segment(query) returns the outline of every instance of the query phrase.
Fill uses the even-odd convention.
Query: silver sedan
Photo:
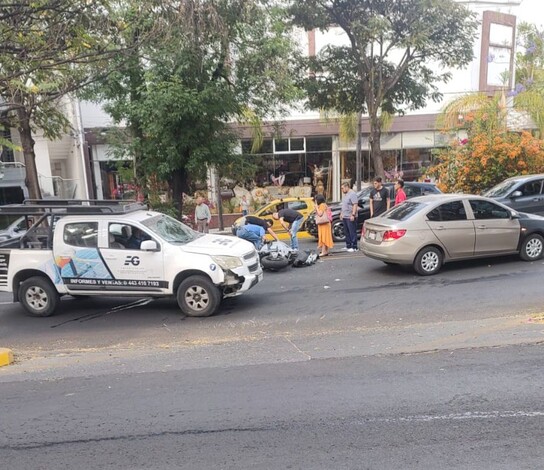
[[[518,253],[523,260],[532,261],[541,259],[544,254],[544,217],[518,212],[491,199],[473,195],[432,195],[410,199],[390,210],[381,216],[365,221],[361,240],[362,250],[366,256],[391,264],[411,265],[419,275],[429,275],[437,273],[445,262]]]

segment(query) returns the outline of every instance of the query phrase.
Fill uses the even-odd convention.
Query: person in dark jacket
[[[304,219],[302,215],[298,212],[292,209],[281,209],[280,211],[273,213],[272,217],[276,220],[279,220],[283,228],[290,234],[291,240],[291,248],[294,250],[298,250],[298,241],[297,234],[301,226]]]
[[[260,226],[277,241],[279,241],[277,234],[272,230],[273,222],[271,219],[266,219],[260,218],[256,216],[249,215],[245,217],[245,224],[251,224]]]

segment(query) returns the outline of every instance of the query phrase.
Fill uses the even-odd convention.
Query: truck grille
[[[257,254],[256,250],[254,250],[250,252],[244,255],[243,254],[243,259],[247,261],[252,259],[257,256]]]
[[[0,286],[7,286],[8,269],[9,261],[9,254],[5,253],[0,253]]]

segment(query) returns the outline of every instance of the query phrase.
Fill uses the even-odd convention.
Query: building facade
[[[382,136],[381,146],[385,154],[384,161],[386,175],[392,178],[402,175],[406,180],[424,178],[426,168],[430,165],[432,149],[446,144],[449,137],[443,135],[437,127],[436,120],[445,103],[465,94],[477,92],[493,92],[499,89],[511,90],[514,85],[516,18],[522,6],[522,0],[467,1],[457,0],[476,13],[481,23],[478,37],[473,46],[474,60],[465,69],[452,71],[452,80],[439,86],[444,97],[441,103],[429,102],[426,108],[395,117],[389,129]],[[296,110],[280,122],[265,123],[264,135],[268,136],[259,152],[251,153],[251,128],[237,125],[242,152],[258,166],[254,181],[258,185],[311,186],[313,192],[320,183],[329,199],[339,199],[341,182],[355,183],[356,168],[355,163],[356,142],[341,140],[338,123],[334,120],[326,120],[316,112]],[[111,119],[97,104],[67,100],[65,104],[66,113],[73,124],[73,131],[57,141],[49,141],[39,134],[34,137],[36,142],[36,159],[41,187],[45,197],[109,199],[117,196],[121,182],[118,173],[119,162],[112,155],[105,139],[106,130],[113,126]],[[332,28],[326,32],[312,31],[300,33],[300,43],[308,55],[317,54],[326,44],[341,44],[347,40],[339,28]],[[362,143],[363,149],[361,173],[363,181],[373,177],[368,139],[369,133],[368,120],[364,120],[362,127]],[[4,168],[3,172],[12,171],[15,178],[24,161],[20,152],[4,152],[1,159],[15,168]],[[17,132],[12,130],[11,137],[14,142],[18,142]]]

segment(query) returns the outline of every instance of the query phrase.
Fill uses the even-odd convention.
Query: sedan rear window
[[[384,214],[382,216],[383,218],[395,220],[404,221],[408,219],[423,208],[426,204],[419,202],[405,201],[399,205],[394,207]]]

